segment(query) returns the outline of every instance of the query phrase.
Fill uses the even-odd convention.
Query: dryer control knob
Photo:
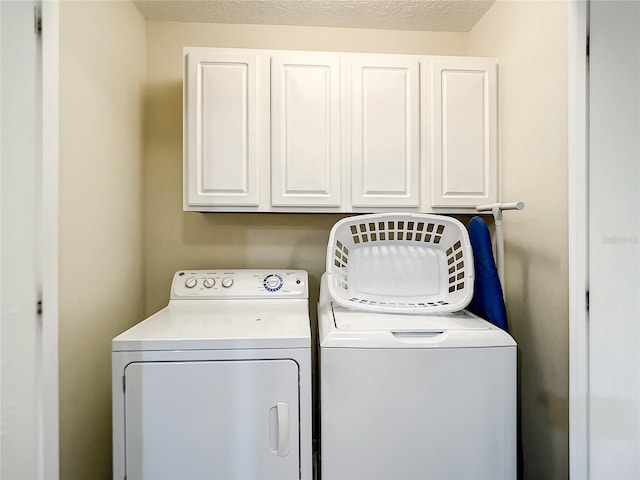
[[[267,291],[274,292],[278,291],[282,287],[283,283],[283,278],[276,274],[271,274],[264,278],[263,283],[264,286]]]
[[[204,287],[210,289],[208,288],[212,288],[215,284],[215,280],[212,278],[205,278],[203,282]]]
[[[190,277],[185,280],[185,287],[190,289],[195,287],[197,284],[197,279],[193,277]]]
[[[232,286],[233,284],[233,278],[231,277],[226,277],[222,279],[222,285],[224,288],[228,288]]]

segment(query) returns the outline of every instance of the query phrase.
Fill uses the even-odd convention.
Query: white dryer
[[[324,276],[322,281],[318,313],[320,352],[320,409],[321,413],[320,468],[322,480],[395,480],[436,479],[495,480],[516,478],[516,343],[506,332],[465,311],[430,316],[381,313],[352,310],[332,304]]]
[[[168,306],[115,338],[112,343],[113,391],[114,479],[252,479],[312,479],[311,344],[308,305],[308,278],[306,272],[297,270],[198,270],[177,272],[174,277]]]

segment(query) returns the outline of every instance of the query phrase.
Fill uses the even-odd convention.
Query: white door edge
[[[568,52],[568,115],[569,223],[569,410],[569,463],[570,479],[589,479],[588,390],[588,339],[586,297],[588,289],[588,209],[587,198],[588,190],[587,177],[588,157],[587,144],[588,106],[587,93],[588,76],[587,69],[588,1],[580,0],[569,0]]]
[[[58,347],[59,306],[58,263],[59,254],[58,241],[59,169],[59,0],[48,0],[42,2],[42,54],[43,58],[42,73],[42,86],[43,110],[42,127],[43,133],[42,146],[42,235],[42,280],[43,316],[41,363],[41,389],[40,474],[41,478],[59,479],[59,392]]]
[[[1,419],[2,405],[2,368],[0,368],[0,417]],[[0,311],[2,311],[2,287],[1,274],[0,277]],[[0,92],[2,88],[2,63],[0,60]],[[2,227],[1,229],[2,222],[0,217],[0,252],[2,245]],[[1,186],[2,183],[1,178],[1,168],[0,171],[0,198],[2,193]],[[0,132],[2,132],[2,116],[0,113]],[[3,440],[0,434],[0,452],[2,451],[2,446]],[[0,453],[0,472],[2,471],[2,456]],[[2,10],[0,7],[0,27],[2,24],[1,19],[2,21],[1,14]],[[0,343],[1,345],[2,338],[1,327],[0,330]],[[0,51],[2,46],[1,37],[1,33],[0,36]],[[0,431],[2,431],[2,425],[0,419]],[[0,267],[2,260],[0,255],[0,257]],[[0,328],[2,322],[0,320]],[[0,161],[1,159],[1,152],[0,154]],[[0,136],[1,139],[1,133]]]

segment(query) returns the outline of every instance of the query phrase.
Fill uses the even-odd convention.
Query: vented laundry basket
[[[326,268],[329,292],[334,302],[342,306],[361,310],[418,314],[452,312],[464,309],[472,299],[474,274],[472,250],[467,231],[461,222],[453,218],[440,215],[389,213],[355,216],[338,221],[331,230],[327,249]]]

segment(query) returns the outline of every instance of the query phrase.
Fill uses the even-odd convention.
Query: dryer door
[[[126,479],[195,479],[212,478],[233,480],[240,479],[296,479],[300,478],[299,443],[298,364],[291,360],[241,360],[237,361],[173,362],[138,362],[129,364],[125,369]]]

